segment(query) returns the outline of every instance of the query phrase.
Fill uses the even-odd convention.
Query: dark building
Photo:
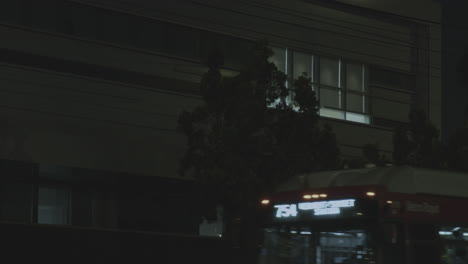
[[[457,0],[453,1],[442,1],[442,49],[443,57],[442,55],[443,70],[442,68],[443,84],[442,104],[443,108],[442,126],[443,130],[442,137],[446,141],[456,129],[465,125],[468,103],[468,86],[464,83],[466,74],[461,71],[462,68],[468,69],[467,65],[463,66],[463,64],[468,64],[468,21],[466,18],[466,12],[468,9],[468,1]],[[466,56],[464,61],[462,59]]]
[[[224,74],[233,75],[239,70],[254,42],[259,39],[268,39],[275,51],[274,62],[292,78],[305,71],[311,76],[321,103],[320,109],[321,121],[333,125],[344,158],[361,156],[362,146],[367,143],[377,144],[382,152],[391,157],[393,127],[407,122],[410,105],[415,104],[425,109],[433,123],[440,129],[441,121],[440,39],[441,34],[439,2],[428,0],[385,0],[378,1],[344,0],[275,1],[177,0],[152,1],[146,0],[1,0],[0,8],[0,149],[2,184],[1,217],[5,221],[191,233],[196,235],[200,218],[195,207],[197,192],[191,181],[178,178],[177,168],[185,147],[185,137],[176,130],[178,114],[184,109],[191,109],[202,101],[198,93],[198,83],[206,68],[202,63],[208,52],[218,46],[225,54]]]

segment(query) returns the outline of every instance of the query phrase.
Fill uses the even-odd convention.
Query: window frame
[[[319,113],[320,117],[330,118],[367,125],[372,125],[372,120],[369,78],[369,65],[362,62],[329,56],[323,56],[307,52],[302,50],[290,49],[286,47],[275,46],[274,48],[286,49],[286,73],[288,77],[286,86],[294,81],[294,54],[295,52],[307,55],[311,57],[311,73],[310,77],[312,82],[312,88],[316,94],[317,99],[319,103]],[[338,87],[321,84],[320,75],[321,66],[320,64],[321,58],[326,58],[339,61],[339,74]],[[357,64],[363,66],[362,71],[363,91],[356,91],[347,88],[346,81],[347,76],[346,65],[348,64]],[[323,106],[320,99],[322,86],[331,90],[333,89],[339,91],[339,108]],[[358,112],[348,109],[347,102],[347,97],[348,93],[351,94],[361,95],[363,102],[363,112]],[[337,112],[335,113],[341,112],[342,117],[334,117],[324,114],[323,111]],[[364,119],[360,121],[354,120],[349,116],[354,116]]]
[[[49,225],[72,225],[72,204],[73,195],[72,188],[69,186],[65,184],[51,182],[48,182],[44,183],[40,183],[37,185],[36,198],[36,220],[35,218],[36,223],[40,224]],[[58,224],[50,223],[40,223],[40,212],[39,214],[41,204],[40,203],[40,190],[43,188],[53,189],[55,190],[64,191],[67,193],[66,212],[66,220],[62,223]]]

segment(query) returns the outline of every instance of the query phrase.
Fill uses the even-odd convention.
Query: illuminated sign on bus
[[[341,209],[346,208],[355,207],[355,199],[347,199],[343,200],[322,201],[312,202],[304,202],[293,204],[285,204],[275,205],[276,211],[275,218],[288,218],[297,217],[301,211],[310,211],[313,215],[317,216],[324,215],[337,215],[341,214]]]

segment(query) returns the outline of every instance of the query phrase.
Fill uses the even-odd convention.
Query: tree
[[[464,124],[451,135],[446,144],[442,144],[438,138],[438,130],[428,121],[424,112],[419,109],[412,109],[409,116],[410,122],[409,126],[401,126],[396,129],[394,133],[394,161],[396,164],[405,165],[419,166],[431,168],[441,168],[451,170],[464,171],[468,171],[468,106],[466,106],[464,116]],[[457,66],[458,75],[460,83],[464,84],[468,79],[468,56],[466,53],[461,59]]]
[[[385,166],[385,164],[389,163],[388,159],[387,159],[386,155],[380,153],[378,144],[365,144],[363,147],[363,155],[367,163],[371,163],[376,165],[377,166]]]
[[[356,169],[365,168],[367,164],[372,164],[376,166],[384,166],[390,162],[385,155],[380,153],[378,144],[368,143],[362,146],[362,156],[358,157],[354,157],[343,162],[343,167],[347,169]]]
[[[240,73],[233,77],[222,76],[220,69],[223,60],[219,52],[214,51],[208,60],[209,71],[202,78],[200,90],[204,103],[191,112],[185,111],[180,115],[179,122],[180,127],[187,137],[188,141],[187,151],[181,163],[181,174],[192,176],[206,188],[212,208],[218,203],[224,206],[225,218],[241,217],[251,212],[258,202],[262,194],[273,190],[274,186],[296,174],[319,170],[336,168],[339,164],[338,159],[339,152],[334,134],[329,126],[321,127],[318,122],[318,103],[309,78],[304,74],[292,82],[290,89],[286,88],[287,76],[267,59],[274,54],[265,41],[257,43],[252,51],[251,59]]]
[[[468,127],[466,126],[457,129],[451,136],[449,139],[446,152],[447,164],[448,168],[452,170],[463,171],[468,172]]]
[[[409,124],[400,126],[395,129],[393,137],[394,152],[393,155],[394,163],[398,165],[408,165],[421,167],[436,168],[443,166],[442,154],[442,147],[440,142],[438,139],[438,129],[427,120],[426,115],[422,110],[416,108],[412,108],[409,114]]]

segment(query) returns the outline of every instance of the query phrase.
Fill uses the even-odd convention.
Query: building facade
[[[206,69],[202,61],[213,47],[221,47],[225,56],[224,75],[233,75],[240,68],[254,42],[259,39],[267,39],[275,52],[272,61],[292,79],[305,72],[311,77],[320,101],[321,121],[332,124],[344,159],[361,156],[363,144],[377,144],[382,153],[391,158],[393,128],[408,121],[410,105],[417,105],[426,111],[432,123],[441,128],[440,4],[431,0],[364,0],[257,0],[253,1],[201,0],[166,0],[160,1],[138,0],[2,0],[0,4],[0,128],[0,158],[5,160],[5,174],[31,175],[15,185],[21,192],[5,186],[4,201],[12,198],[25,200],[22,213],[3,202],[2,217],[36,222],[163,230],[167,228],[156,212],[173,209],[161,200],[179,197],[179,207],[184,207],[188,191],[178,187],[189,183],[178,176],[177,169],[185,148],[185,136],[177,131],[177,119],[181,110],[189,110],[201,103],[197,85]],[[131,205],[126,191],[106,187],[109,181],[121,186],[138,179],[134,186],[149,186],[147,180],[153,183],[163,195],[155,198],[151,188]],[[140,214],[137,208],[151,205],[158,204],[151,214]],[[96,188],[91,190],[69,182],[81,182],[85,178]],[[159,201],[145,205],[140,201]],[[191,232],[197,228],[187,227],[186,231]],[[139,187],[134,187],[133,193],[138,193]],[[175,213],[179,219],[185,216]]]
[[[468,38],[466,33],[468,30],[468,21],[465,20],[465,11],[468,7],[468,2],[464,1],[441,1],[442,5],[442,50],[443,54],[442,61],[442,79],[444,88],[442,91],[442,132],[443,130],[442,138],[446,143],[457,129],[467,124],[468,91],[466,88],[466,74],[468,54]]]

